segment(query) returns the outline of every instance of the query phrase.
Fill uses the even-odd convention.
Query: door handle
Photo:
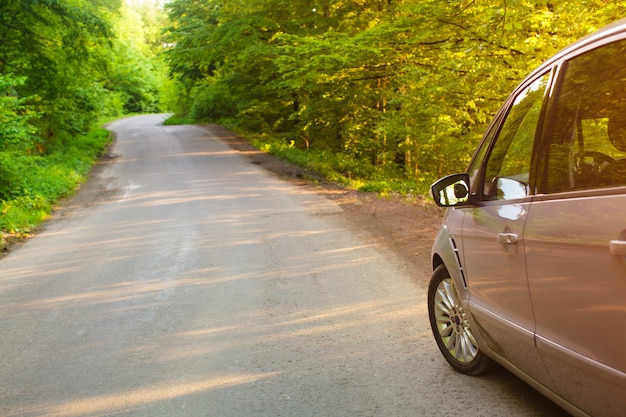
[[[498,233],[497,236],[497,241],[502,244],[509,245],[517,244],[518,242],[518,236],[517,234],[508,232],[508,233],[504,232],[506,233]]]
[[[611,254],[619,256],[626,256],[626,229],[624,229],[616,239],[610,240],[609,245],[609,250]]]
[[[622,240],[611,240],[609,243],[609,247],[610,253],[615,255],[622,256],[626,256],[626,241]]]

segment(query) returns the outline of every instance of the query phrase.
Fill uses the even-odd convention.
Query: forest
[[[626,3],[602,0],[558,1],[500,0],[228,0],[216,1],[172,0],[167,6],[171,22],[165,33],[170,49],[165,52],[171,71],[185,94],[177,112],[192,119],[223,124],[256,141],[262,149],[275,152],[332,173],[356,188],[381,192],[390,188],[405,192],[425,193],[435,178],[463,170],[492,115],[510,92],[533,68],[571,42],[626,15]]]
[[[85,179],[94,163],[111,142],[110,133],[101,127],[105,122],[129,114],[163,111],[167,106],[167,97],[173,94],[173,82],[169,81],[167,65],[160,55],[162,48],[161,31],[167,21],[161,4],[120,0],[0,0],[0,145],[0,251],[9,237],[26,235],[49,216],[55,202],[73,192]]]
[[[125,115],[160,112],[173,112],[170,123],[217,123],[238,132],[264,151],[275,153],[358,189],[423,194],[438,176],[463,170],[484,129],[508,93],[531,69],[566,45],[626,15],[626,4],[604,0],[541,1],[509,0],[131,0],[0,0],[0,231],[0,250],[7,235],[27,234],[49,214],[56,201],[74,191],[112,140],[102,124]]]

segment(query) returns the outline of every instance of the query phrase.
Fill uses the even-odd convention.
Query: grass
[[[298,149],[291,143],[264,135],[250,137],[251,143],[260,150],[316,172],[328,179],[359,191],[374,192],[383,195],[399,195],[411,198],[417,198],[428,193],[431,181],[425,180],[417,181],[408,179],[395,165],[375,165],[348,155],[326,151]]]
[[[169,125],[180,125],[191,124],[195,123],[195,121],[189,118],[187,118],[175,115],[172,115],[172,116],[165,120],[164,125],[168,126]]]
[[[86,135],[73,138],[69,143],[44,156],[33,156],[12,154],[0,160],[3,164],[2,171],[11,173],[10,180],[5,181],[3,192],[6,197],[0,201],[0,249],[4,248],[8,239],[22,238],[27,236],[44,221],[49,217],[54,205],[62,198],[72,194],[80,184],[85,181],[90,170],[99,157],[107,149],[111,142],[111,133],[99,127],[93,129]]]

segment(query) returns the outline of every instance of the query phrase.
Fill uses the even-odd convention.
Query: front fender
[[[432,247],[431,255],[433,271],[440,265],[444,264],[450,275],[454,280],[462,300],[467,301],[469,298],[468,286],[463,269],[462,254],[462,242],[461,233],[466,210],[452,208],[447,211]]]

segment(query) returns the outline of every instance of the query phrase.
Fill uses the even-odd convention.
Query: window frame
[[[611,187],[602,187],[574,190],[566,190],[547,193],[549,150],[558,108],[558,101],[565,79],[569,63],[582,55],[616,42],[626,42],[626,32],[610,35],[575,49],[559,57],[559,59],[551,63],[550,67],[553,72],[549,97],[545,110],[544,128],[539,141],[535,143],[535,150],[533,154],[537,156],[536,160],[535,193],[532,200],[542,201],[568,199],[570,198],[626,194],[626,185]]]
[[[542,142],[547,122],[548,107],[554,82],[554,66],[548,66],[530,76],[519,85],[507,99],[494,118],[492,124],[488,129],[468,168],[468,174],[475,163],[480,162],[480,171],[471,185],[471,194],[476,205],[499,205],[514,201],[518,202],[530,200],[537,192],[537,168],[539,161],[538,151]],[[533,84],[547,74],[548,80],[546,85],[532,145],[529,178],[529,195],[523,198],[515,199],[487,199],[483,194],[487,164],[495,146],[501,134],[502,129],[518,97]],[[476,162],[475,158],[482,156],[482,160]],[[483,147],[488,147],[484,152]]]

